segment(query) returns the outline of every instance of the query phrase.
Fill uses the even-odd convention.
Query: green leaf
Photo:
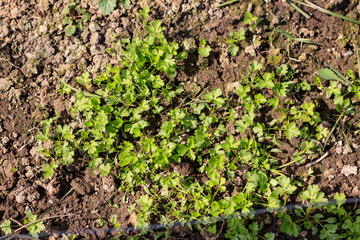
[[[250,65],[250,70],[253,71],[257,71],[262,69],[262,65],[255,60],[253,60]]]
[[[80,76],[76,78],[77,82],[86,86],[87,84],[88,83],[92,81],[91,77],[90,79],[90,74],[89,72],[85,72]]]
[[[141,205],[140,209],[143,211],[147,211],[152,207],[153,203],[153,199],[151,198],[147,195],[142,195],[136,202]]]
[[[241,97],[241,99],[246,97],[248,92],[250,92],[251,89],[249,85],[244,85],[246,86],[240,85],[237,87],[236,88],[236,92],[239,96],[240,99]]]
[[[204,95],[204,98],[209,102],[213,101],[219,108],[222,107],[225,102],[224,98],[221,98],[222,93],[221,89],[217,88],[208,93]]]
[[[191,106],[191,108],[193,108],[195,114],[200,115],[202,110],[204,109],[206,105],[203,103],[201,103],[197,104],[193,103],[189,106]]]
[[[236,141],[234,140],[234,136],[232,135],[226,137],[225,143],[222,144],[223,149],[227,151],[233,149],[237,149],[240,144],[240,141]]]
[[[103,176],[107,176],[109,174],[112,167],[110,163],[105,163],[107,164],[101,164],[99,167],[100,174],[101,178]]]
[[[154,21],[150,23],[150,26],[146,26],[146,31],[147,29],[148,33],[156,35],[162,34],[163,28],[161,26],[161,21],[159,20],[155,21]]]
[[[271,232],[272,233],[266,233],[264,236],[266,240],[275,240],[275,233]]]
[[[65,17],[63,20],[63,23],[67,25],[72,25],[73,23],[73,18],[69,17]]]
[[[343,224],[342,227],[344,229],[351,229],[353,225],[352,221],[350,219],[346,219]]]
[[[302,90],[305,91],[310,91],[311,90],[311,86],[306,80],[302,80],[301,84],[300,85]]]
[[[43,143],[45,142],[50,138],[44,134],[45,133],[39,132],[38,133],[35,137],[35,139],[42,142]]]
[[[234,41],[231,43],[235,43],[238,44],[242,41],[246,39],[246,31],[244,29],[240,29],[240,30],[234,33],[230,33],[230,37],[233,39],[230,39]]]
[[[98,218],[97,220],[96,218],[96,223],[101,227],[105,225],[106,224],[108,223],[102,218]]]
[[[212,225],[207,228],[208,232],[212,234],[216,234],[217,229],[216,224],[214,224]]]
[[[292,218],[288,215],[286,215],[285,214],[283,223],[281,224],[280,231],[287,234],[287,235],[295,237],[299,237],[298,236],[300,232],[301,228],[294,223],[293,222],[291,219]]]
[[[244,123],[248,126],[254,125],[253,124],[254,122],[253,121],[255,116],[254,111],[249,111],[249,113],[242,116],[242,119]]]
[[[329,80],[333,80],[340,81],[341,83],[342,79],[339,78],[332,70],[325,68],[319,70],[319,76],[324,79]]]
[[[234,46],[232,45],[228,47],[228,53],[229,51],[232,56],[237,56],[238,53],[240,48],[238,46]]]
[[[290,140],[294,137],[298,137],[300,134],[301,133],[298,127],[297,127],[295,122],[291,122],[293,123],[286,124],[285,127],[285,136]]]
[[[113,12],[116,6],[116,0],[98,0],[98,6],[102,14],[107,15]]]
[[[277,68],[277,73],[279,73],[281,75],[286,75],[288,71],[288,66],[284,64],[283,64]]]
[[[343,193],[337,193],[339,192],[335,193],[334,198],[334,200],[336,200],[338,205],[340,206],[341,205],[345,203],[346,201],[346,195]]]
[[[123,152],[122,154],[121,152],[119,159],[120,159],[119,164],[120,167],[123,167],[127,165],[131,162],[133,163],[137,162],[138,159],[135,153],[131,152],[127,153],[129,152]]]
[[[189,148],[187,146],[183,145],[179,145],[177,149],[177,152],[181,158],[182,157],[185,155]]]
[[[243,149],[243,151],[242,149],[239,153],[239,156],[244,163],[247,164],[250,162],[253,157],[253,155],[249,152]]]
[[[91,17],[91,15],[84,10],[83,14],[83,18],[82,16],[81,20],[83,23],[89,22],[88,21]]]
[[[63,83],[62,85],[61,83],[61,89],[59,90],[61,94],[66,94],[70,93],[72,89],[71,89],[69,85]]]
[[[257,134],[258,137],[262,137],[263,135],[263,128],[264,130],[263,124],[262,124],[258,122],[257,122],[255,126],[253,128],[253,132]]]
[[[328,201],[324,196],[326,195],[323,193],[318,191],[321,191],[317,185],[309,185],[306,191],[301,192],[300,194],[300,198],[304,201],[308,200],[312,203],[325,203]]]
[[[7,219],[3,221],[0,225],[1,230],[6,234],[6,235],[11,233],[12,232],[11,227],[11,221]]]
[[[247,11],[246,11],[244,15],[244,18],[243,23],[245,24],[249,24],[256,21],[257,19],[257,17],[252,15],[251,12]]]
[[[65,6],[62,11],[62,15],[67,15],[69,12],[69,5],[65,5]]]
[[[34,223],[27,226],[26,228],[29,232],[31,235],[35,236],[39,233],[45,229],[45,227],[43,223],[43,221],[41,221],[35,222],[37,220],[37,215],[33,215],[31,211],[32,210],[28,210],[26,214],[27,219],[24,220],[24,224],[27,224],[32,223]]]
[[[123,6],[126,10],[127,9],[130,7],[131,1],[129,0],[120,0],[119,4]]]
[[[331,224],[334,223],[335,223],[339,220],[335,217],[330,217],[326,219],[326,222]]]
[[[283,192],[290,195],[291,194],[297,189],[297,187],[291,184],[290,178],[289,178],[285,176],[280,176],[276,178],[278,182],[281,187]]]
[[[140,9],[137,15],[140,20],[144,21],[148,18],[150,10],[150,7],[148,6],[144,6],[144,7],[141,11]]]
[[[69,36],[70,36],[74,34],[76,30],[76,26],[72,25],[68,25],[65,29],[65,34]]]
[[[51,177],[54,173],[54,169],[58,167],[58,166],[59,165],[54,162],[52,162],[50,166],[50,164],[46,164],[42,169],[44,171],[43,176],[43,177],[47,179]]]
[[[117,222],[117,215],[115,214],[113,214],[110,220],[110,221],[114,226]]]
[[[162,122],[164,123],[161,126],[161,132],[160,130],[159,135],[164,137],[165,138],[169,138],[171,135],[175,126],[175,123],[172,119],[171,121]]]
[[[198,53],[204,57],[208,57],[209,56],[211,51],[211,47],[208,45],[205,47],[199,47],[198,49]]]
[[[204,38],[201,38],[199,44],[201,46],[205,46],[207,44]]]
[[[333,93],[335,95],[333,96],[337,96],[341,95],[341,90],[338,86],[338,82],[332,81],[330,81],[330,85],[327,89],[326,87],[326,93],[330,98]]]
[[[280,102],[278,98],[279,97],[275,97],[267,99],[267,103],[274,108],[277,108]]]

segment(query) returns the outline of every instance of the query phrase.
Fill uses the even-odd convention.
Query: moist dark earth
[[[120,6],[107,17],[99,12],[96,0],[79,1],[79,5],[91,15],[90,21],[84,24],[84,29],[71,36],[66,35],[61,11],[70,1],[1,0],[0,6],[0,223],[5,219],[12,219],[22,222],[28,209],[39,216],[47,212],[46,217],[65,215],[44,221],[46,228],[45,232],[58,232],[50,239],[61,239],[60,231],[78,231],[100,228],[96,221],[100,215],[108,221],[116,213],[122,226],[132,226],[133,221],[124,205],[113,207],[112,203],[121,202],[122,195],[117,192],[116,181],[111,177],[99,178],[81,161],[77,161],[64,171],[59,171],[49,180],[43,179],[41,168],[45,160],[37,151],[39,144],[35,138],[40,127],[40,121],[54,115],[54,108],[66,120],[70,105],[75,99],[57,93],[61,83],[59,79],[70,83],[86,69],[95,77],[109,64],[117,62],[104,50],[112,45],[109,37],[114,33],[121,37],[133,37],[140,29],[140,23],[135,14],[146,5],[151,6],[150,19],[162,21],[167,40],[182,43],[187,39],[195,39],[197,45],[200,38],[204,38],[211,46],[212,52],[208,59],[201,58],[193,48],[188,49],[189,57],[183,70],[179,70],[176,80],[185,83],[185,89],[221,88],[226,94],[231,91],[232,84],[240,80],[242,75],[246,73],[251,61],[255,59],[269,68],[286,63],[298,71],[297,78],[311,81],[317,71],[327,63],[343,73],[348,69],[357,71],[356,49],[355,44],[360,45],[359,26],[310,8],[304,8],[311,17],[307,19],[283,1],[240,1],[225,7],[216,8],[222,0],[196,1],[166,1],[162,0],[133,2],[127,10]],[[341,136],[332,138],[326,149],[330,154],[313,167],[317,175],[307,179],[307,183],[317,183],[328,198],[338,192],[343,192],[349,197],[360,197],[360,179],[358,172],[360,159],[359,136],[348,130],[360,115],[358,110],[355,116],[339,125],[348,142]],[[242,48],[236,58],[227,53],[226,39],[231,32],[240,28],[243,14],[248,10],[255,16],[263,18],[255,31],[261,43],[253,48]],[[359,1],[334,0],[330,1],[312,1],[316,4],[334,12],[356,19],[360,18]],[[211,239],[204,232],[192,231],[180,226],[169,230],[169,239]],[[277,33],[272,43],[269,39],[273,28],[281,28],[299,38],[309,38],[318,45],[306,45],[296,41],[286,45],[287,38]],[[276,218],[270,216],[260,216],[268,222],[263,231],[274,231],[278,233],[277,239],[294,239],[280,233]],[[111,239],[112,232],[77,232],[80,239]],[[305,167],[290,166],[285,172],[299,176],[305,171]],[[291,157],[294,150],[290,144],[281,146]],[[333,122],[339,116],[330,110],[327,117]],[[344,169],[352,169],[351,174],[344,174]],[[347,206],[351,210],[358,206]],[[225,238],[219,233],[218,239]],[[283,159],[287,161],[285,153]]]

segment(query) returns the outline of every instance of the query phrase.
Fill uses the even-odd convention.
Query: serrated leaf
[[[211,47],[207,45],[206,47],[199,47],[198,49],[198,53],[204,57],[208,57],[209,56],[211,51]]]
[[[256,123],[256,124],[253,128],[253,132],[257,134],[258,138],[259,137],[263,136],[263,128],[262,124],[258,123]]]
[[[147,29],[148,33],[153,34],[155,35],[160,34],[162,33],[163,29],[161,26],[161,22],[162,21],[159,20],[151,22],[150,26],[146,26],[146,31]]]
[[[205,46],[206,44],[206,42],[204,38],[201,38],[199,44],[201,46]]]
[[[280,228],[281,232],[288,234],[290,236],[298,237],[299,234],[301,229],[300,228],[299,226],[292,222],[291,217],[289,215],[285,215],[283,223],[282,223]]]
[[[277,73],[279,73],[281,75],[286,75],[288,71],[288,66],[285,64],[283,64],[277,68]]]
[[[6,235],[11,233],[12,232],[11,229],[11,221],[7,219],[3,221],[0,225],[1,230],[6,234]]]
[[[126,9],[128,9],[130,7],[131,1],[129,0],[120,0],[119,4],[120,2],[120,6],[121,5]]]
[[[188,150],[188,147],[184,145],[179,145],[177,149],[177,153],[178,153],[180,157],[181,155],[181,157],[185,155]]]
[[[72,25],[68,25],[65,29],[65,34],[69,36],[70,36],[74,34],[76,30],[76,26]]]
[[[116,6],[116,0],[99,0],[98,2],[98,6],[102,14],[107,15],[114,11],[114,10]]]
[[[262,66],[262,65],[255,60],[253,60],[250,65],[250,70],[255,71],[261,70]]]
[[[42,169],[44,171],[43,176],[46,179],[50,178],[54,173],[54,169],[53,168],[50,164],[46,164]]]
[[[264,236],[266,240],[275,240],[275,233],[271,232],[272,233],[266,233]]]
[[[285,127],[285,136],[290,140],[294,137],[295,137],[299,136],[301,132],[300,131],[298,127],[297,127],[295,122],[294,122],[287,124]]]
[[[109,174],[112,167],[110,163],[105,163],[107,164],[101,164],[99,167],[100,174],[101,178],[103,176],[107,176]]]
[[[82,22],[86,23],[91,17],[92,16],[88,13],[86,11],[83,15],[83,17],[81,19]]]
[[[256,21],[257,19],[257,17],[252,15],[251,12],[247,11],[246,11],[244,15],[244,18],[243,23],[245,24],[249,24]]]
[[[232,56],[237,56],[238,53],[240,48],[237,46],[230,46],[229,45],[228,50]]]
[[[63,8],[62,12],[62,15],[65,15],[69,13],[69,5],[67,5]]]
[[[131,162],[135,163],[138,159],[135,153],[131,152],[128,153],[124,152],[120,155],[119,159],[120,157],[119,166],[122,167],[123,167],[127,165]]]

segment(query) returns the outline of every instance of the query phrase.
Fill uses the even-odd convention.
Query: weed
[[[238,53],[240,49],[239,44],[246,39],[246,35],[248,32],[252,32],[255,27],[256,27],[258,22],[262,19],[258,19],[255,15],[254,17],[249,11],[246,11],[244,15],[243,24],[246,25],[251,25],[245,29],[243,28],[235,32],[231,32],[230,34],[230,38],[225,41],[230,45],[228,48],[228,52],[233,56],[237,56]]]
[[[348,21],[349,21],[356,24],[360,24],[360,22],[356,20],[346,17],[342,15],[338,14],[335,13],[320,7],[317,5],[307,0],[303,0],[305,1],[303,2],[296,0],[294,0],[294,2],[295,2],[302,5],[312,8],[325,13],[332,16]]]
[[[12,233],[12,228],[14,227],[18,227],[23,226],[14,231],[14,232],[18,231],[22,228],[26,228],[33,237],[37,238],[38,234],[43,231],[45,227],[42,220],[38,220],[37,215],[33,215],[33,213],[29,209],[26,214],[26,217],[23,222],[24,225],[23,225],[19,223],[20,226],[12,226],[10,220],[6,219],[1,223],[0,227],[3,232],[7,235]]]
[[[315,89],[306,80],[294,81],[295,71],[285,64],[279,66],[275,69],[265,69],[261,63],[252,61],[246,74],[236,87],[233,99],[227,99],[221,89],[207,89],[194,97],[187,95],[182,86],[174,81],[180,60],[186,58],[186,53],[178,53],[179,44],[166,41],[160,21],[147,22],[149,7],[138,13],[143,25],[144,37],[135,37],[131,39],[120,39],[109,52],[121,62],[116,66],[108,65],[106,71],[93,79],[87,71],[77,78],[78,87],[73,87],[63,82],[60,93],[69,95],[73,91],[76,100],[71,109],[72,117],[77,116],[83,119],[83,127],[74,129],[68,124],[56,125],[58,116],[42,121],[43,130],[37,134],[36,139],[42,142],[52,142],[52,147],[38,150],[50,160],[43,165],[44,178],[50,178],[61,165],[65,172],[68,165],[82,158],[90,169],[98,169],[100,177],[110,175],[120,180],[119,190],[124,193],[123,203],[128,205],[127,196],[142,192],[128,209],[136,221],[135,227],[145,234],[150,231],[149,224],[155,220],[161,223],[192,221],[211,217],[228,216],[237,212],[248,214],[246,218],[227,219],[226,237],[236,239],[257,239],[263,227],[262,223],[251,221],[254,217],[251,213],[255,208],[264,207],[269,211],[274,211],[286,205],[295,193],[300,192],[300,198],[309,208],[295,211],[296,218],[286,211],[279,211],[278,217],[282,219],[280,230],[291,236],[298,237],[302,229],[310,229],[322,239],[330,239],[335,236],[356,236],[357,219],[343,211],[342,204],[327,208],[328,212],[337,216],[325,218],[312,212],[319,204],[328,201],[317,185],[309,185],[304,191],[303,184],[282,173],[283,168],[305,163],[313,154],[321,152],[321,141],[326,139],[325,146],[332,132],[322,124],[322,117],[318,111],[318,102],[311,98],[300,103],[292,96]],[[346,75],[352,80],[345,80],[332,70],[320,70],[319,75],[330,81],[322,86],[320,78],[316,78],[317,90],[325,92],[334,102],[341,116],[352,114],[353,108],[352,95],[359,96],[359,82],[349,70]],[[254,29],[258,20],[248,11],[244,16],[244,24],[251,26],[232,34],[228,43],[232,44],[231,55],[237,55],[236,45],[245,40],[246,32]],[[295,152],[286,163],[278,156],[283,151],[278,148],[284,141],[291,145],[294,139],[303,143],[293,147]],[[201,38],[198,53],[204,57],[208,57],[212,48]],[[269,111],[280,116],[270,121],[261,121]],[[189,163],[192,172],[187,175],[181,174],[182,167]],[[217,232],[216,225],[208,223],[206,227],[214,236]],[[110,224],[118,228],[117,216],[111,216]],[[97,223],[101,226],[109,223],[99,216]],[[260,239],[274,239],[274,233],[268,233]],[[234,134],[227,134],[227,126],[234,126]],[[343,203],[344,195],[336,195],[335,200]],[[225,194],[231,188],[238,189],[230,196]],[[234,181],[241,173],[243,180],[240,184]],[[341,229],[353,229],[344,234]],[[6,221],[2,227],[8,230]],[[308,174],[314,173],[309,169]]]
[[[79,7],[78,2],[79,1],[73,1],[65,6],[62,11],[62,15],[64,15],[63,23],[67,25],[65,28],[65,34],[69,36],[73,35],[76,31],[76,30],[81,31],[83,30],[83,23],[85,23],[89,20],[91,16],[87,13],[85,9]]]
[[[129,0],[119,0],[121,1],[113,0],[98,0],[98,5],[99,9],[103,15],[108,15],[113,12],[116,7],[118,1],[120,5],[121,5],[126,9],[128,9],[131,3],[131,1]]]
[[[200,47],[198,49],[198,53],[204,57],[205,57],[205,58],[209,56],[211,52],[211,48],[207,43],[204,38],[201,38],[199,43]]]

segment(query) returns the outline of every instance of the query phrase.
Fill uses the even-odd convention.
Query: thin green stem
[[[216,5],[217,8],[229,5],[239,1],[241,0],[231,0],[229,1],[228,1],[218,5],[217,7]]]
[[[280,169],[295,163],[299,162],[303,160],[302,158],[298,158],[300,159],[296,159],[287,163],[284,164],[274,169]]]
[[[301,2],[297,0],[293,0],[297,3],[320,11],[327,14],[344,20],[349,21],[353,23],[358,24],[360,25],[360,21],[355,20],[344,16],[339,14],[334,13],[319,6],[307,0],[303,0],[306,2]]]
[[[327,137],[323,147],[322,151],[324,150],[330,137],[335,129],[339,121],[344,114],[346,110],[345,108],[344,110],[339,117],[332,128],[330,132],[328,137]]]
[[[300,8],[296,5],[290,0],[286,0],[288,4],[296,10],[306,18],[310,18],[310,16]]]

